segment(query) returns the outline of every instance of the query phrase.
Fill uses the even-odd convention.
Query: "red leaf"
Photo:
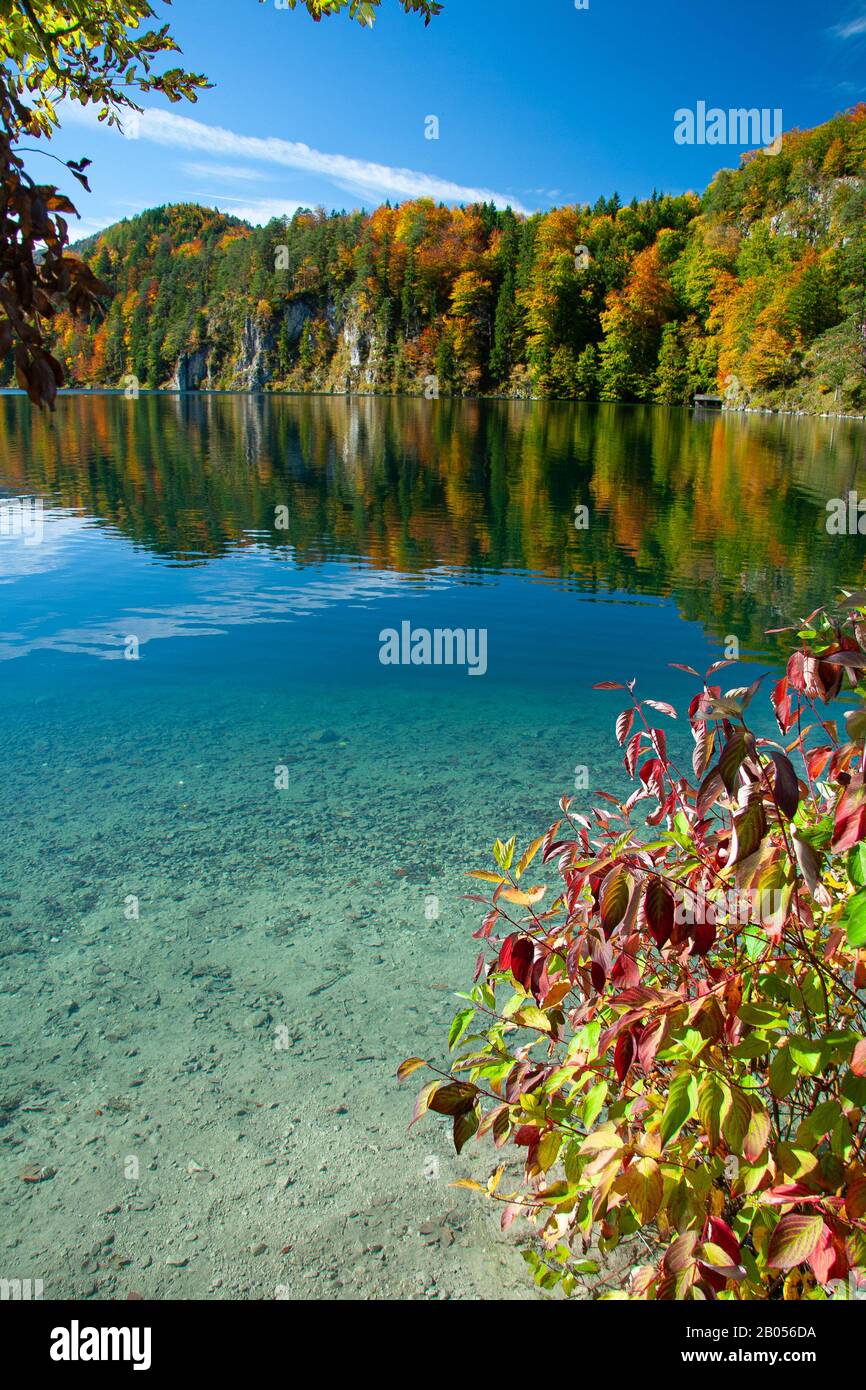
[[[706,776],[698,790],[696,798],[696,812],[702,820],[707,812],[719,799],[725,791],[724,783],[717,769],[713,769]]]
[[[832,756],[833,750],[831,746],[822,746],[808,751],[805,756],[807,766],[810,778],[815,780],[820,778]]]
[[[754,740],[751,734],[744,730],[739,730],[732,735],[723,748],[719,758],[718,769],[720,775],[728,792],[733,792],[737,782],[738,775],[743,764],[754,752]]]
[[[805,654],[800,651],[792,654],[788,661],[786,671],[786,680],[788,685],[795,690],[801,692],[805,690],[805,680],[804,676]]]
[[[519,1202],[507,1204],[503,1210],[500,1222],[501,1229],[504,1233],[511,1226],[518,1215],[523,1209],[523,1204]]]
[[[832,851],[839,852],[852,848],[866,837],[866,805],[863,788],[849,788],[844,791],[837,807],[833,838],[831,844]]]
[[[725,1221],[718,1217],[710,1217],[708,1224],[708,1232],[706,1238],[709,1242],[718,1246],[728,1254],[733,1264],[739,1264],[741,1257],[741,1247],[732,1229]]]
[[[616,723],[616,734],[617,742],[622,746],[625,742],[631,730],[635,713],[634,708],[629,708],[621,713],[618,717]]]
[[[634,778],[637,760],[640,754],[643,734],[639,731],[631,739],[626,750],[625,761],[625,765],[630,777]]]
[[[653,878],[648,882],[644,902],[644,909],[648,926],[657,946],[661,949],[670,938],[673,930],[674,914],[674,899],[660,879]]]
[[[783,677],[773,689],[771,697],[776,719],[780,729],[783,734],[787,733],[796,719],[796,715],[793,710],[793,701],[788,692],[788,680]]]
[[[755,795],[750,800],[742,813],[735,815],[733,820],[734,830],[728,865],[738,864],[752,855],[759,847],[767,831],[767,822],[764,808],[759,796]]]
[[[647,699],[641,703],[647,706],[667,715],[673,719],[677,719],[677,714],[675,709],[669,702],[662,702],[651,699]]]
[[[550,985],[548,969],[548,957],[540,952],[531,970],[530,983],[531,992],[537,1004],[541,1003],[549,991]]]
[[[614,1066],[617,1077],[621,1084],[624,1081],[633,1062],[635,1049],[633,1036],[630,1031],[621,1035],[617,1042],[614,1055]]]
[[[818,1282],[823,1285],[829,1282],[831,1271],[836,1263],[837,1254],[831,1230],[825,1225],[822,1230],[817,1244],[808,1259],[808,1263]]]
[[[594,930],[589,936],[589,945],[591,961],[590,971],[593,986],[600,994],[604,989],[607,978],[611,971],[612,955],[610,945]]]
[[[443,1115],[460,1115],[472,1108],[478,1093],[477,1088],[469,1083],[453,1081],[439,1084],[431,1094],[427,1108]]]
[[[514,1143],[518,1146],[523,1147],[530,1147],[538,1143],[540,1131],[535,1125],[524,1125],[517,1128],[513,1136]]]
[[[656,752],[662,762],[667,762],[667,749],[666,736],[663,730],[659,728],[652,728],[650,732],[651,741]]]
[[[696,924],[692,933],[693,953],[699,956],[705,956],[716,940],[717,932],[715,921]]]
[[[662,1044],[669,1025],[668,1017],[660,1017],[652,1021],[648,1026],[644,1028],[638,1041],[637,1050],[639,1064],[645,1073],[649,1073],[652,1068],[656,1055]]]
[[[791,819],[796,815],[800,800],[800,793],[797,776],[792,764],[785,754],[773,750],[769,755],[775,764],[776,772],[774,791],[774,798],[778,807],[784,815]]]
[[[516,940],[512,949],[510,968],[514,978],[528,993],[530,984],[535,954],[535,945],[530,938],[523,936]]]
[[[664,796],[664,770],[662,762],[657,758],[651,758],[641,768],[639,773],[640,779],[646,787],[651,788],[660,801]]]
[[[515,932],[507,937],[501,946],[497,962],[497,968],[501,971],[506,971],[510,969],[514,945],[520,939]]]

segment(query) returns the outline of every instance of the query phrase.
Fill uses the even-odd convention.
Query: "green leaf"
[[[604,1106],[608,1092],[608,1085],[607,1081],[601,1081],[591,1089],[587,1095],[582,1107],[581,1118],[586,1128],[591,1129]]]
[[[775,1152],[775,1157],[778,1164],[785,1176],[793,1180],[799,1180],[807,1177],[817,1169],[818,1163],[817,1157],[808,1149],[785,1142],[781,1142],[776,1145]]]
[[[832,1130],[842,1114],[838,1100],[829,1100],[818,1104],[800,1125],[797,1134],[798,1141],[815,1143]]]
[[[776,1052],[771,1061],[769,1075],[772,1094],[778,1099],[785,1099],[793,1089],[798,1077],[798,1070],[788,1047],[783,1047]]]
[[[474,1007],[459,1011],[455,1016],[451,1024],[448,1042],[449,1050],[453,1050],[466,1032],[474,1017],[475,1013]]]
[[[750,1033],[738,1046],[730,1048],[730,1056],[737,1060],[752,1060],[758,1057],[767,1056],[771,1050],[772,1044],[758,1032]]]
[[[496,840],[493,848],[493,853],[495,861],[504,874],[506,874],[512,863],[516,842],[516,836],[512,836],[508,842],[504,843],[499,839]]]
[[[824,1227],[823,1217],[819,1215],[803,1215],[791,1214],[782,1218],[775,1229],[771,1238],[767,1258],[767,1262],[770,1267],[784,1270],[793,1268],[805,1262],[814,1251],[821,1237]]]
[[[743,1141],[743,1155],[750,1164],[756,1164],[766,1149],[769,1141],[772,1127],[770,1117],[768,1113],[761,1103],[753,1100],[754,1108],[752,1112],[748,1130]]]
[[[866,842],[861,842],[850,851],[847,860],[847,871],[849,879],[856,887],[866,887]]]
[[[741,1006],[738,1017],[743,1021],[754,1027],[765,1029],[770,1028],[787,1029],[787,1017],[776,1008],[772,1008],[766,1005],[758,1005],[751,1003],[746,1003]]]
[[[723,1120],[731,1103],[731,1093],[714,1072],[704,1078],[699,1088],[697,1113],[708,1137],[711,1152],[717,1148],[721,1137]]]
[[[527,1005],[518,1010],[513,1016],[514,1022],[524,1027],[549,1034],[551,1030],[551,1024],[546,1014],[540,1009],[533,1005]]]
[[[824,1058],[824,1048],[820,1041],[799,1036],[795,1036],[789,1039],[788,1047],[793,1061],[800,1071],[810,1076],[815,1076],[822,1070]]]
[[[696,1114],[698,1102],[698,1087],[692,1072],[682,1071],[672,1081],[662,1119],[660,1132],[663,1148],[678,1135],[684,1126]]]
[[[541,1172],[547,1172],[558,1156],[562,1140],[562,1136],[555,1131],[549,1131],[542,1138],[538,1146],[537,1157],[537,1162]]]
[[[856,948],[866,945],[866,888],[859,891],[850,898],[843,913],[840,924],[846,928],[849,945]]]
[[[626,1194],[642,1225],[646,1225],[655,1218],[661,1205],[664,1188],[664,1182],[658,1163],[651,1157],[642,1157],[632,1162],[623,1177],[622,1181]]]
[[[724,1136],[731,1151],[738,1156],[742,1151],[744,1142],[752,1121],[752,1112],[748,1097],[741,1089],[733,1086],[730,1090],[730,1105],[723,1122]]]
[[[766,948],[767,944],[767,939],[763,934],[747,926],[743,932],[743,943],[748,958],[753,962],[757,960]]]

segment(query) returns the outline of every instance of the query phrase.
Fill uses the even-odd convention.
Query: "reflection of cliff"
[[[856,487],[864,432],[853,424],[724,416],[704,419],[667,409],[385,399],[228,396],[144,397],[135,402],[112,396],[66,396],[52,420],[36,417],[20,397],[0,398],[0,470],[4,483],[86,512],[156,552],[196,564],[240,546],[258,544],[284,551],[302,565],[342,554],[408,573],[444,564],[469,573],[519,569],[583,587],[675,596],[685,616],[701,621],[719,637],[731,632],[759,646],[764,628],[829,596],[838,582],[861,582],[864,570],[860,537],[827,537],[825,501]],[[577,532],[572,518],[578,502],[590,507],[590,529]],[[275,528],[276,507],[289,509],[289,531]]]

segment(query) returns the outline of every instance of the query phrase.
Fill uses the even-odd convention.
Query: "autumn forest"
[[[526,217],[486,204],[451,209],[423,199],[366,213],[307,210],[258,228],[192,203],[161,207],[115,225],[77,248],[113,292],[102,319],[86,325],[63,314],[56,323],[55,348],[73,387],[121,386],[132,378],[141,387],[506,396],[684,404],[700,391],[724,393],[731,403],[811,411],[862,412],[866,407],[866,104],[811,131],[788,133],[778,155],[758,151],[718,174],[704,194],[661,195],[622,206],[617,195]]]

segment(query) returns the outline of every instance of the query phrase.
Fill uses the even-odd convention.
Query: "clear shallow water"
[[[41,498],[45,531],[39,545],[0,537],[0,677],[4,714],[5,861],[0,902],[0,961],[4,974],[0,1099],[4,1277],[43,1278],[47,1295],[172,1297],[526,1296],[521,1263],[481,1209],[447,1183],[487,1165],[480,1150],[452,1157],[444,1129],[405,1130],[411,1098],[392,1084],[396,1063],[413,1052],[443,1055],[445,1023],[475,959],[464,869],[484,864],[494,836],[539,834],[584,763],[596,788],[618,780],[613,697],[590,690],[596,680],[637,676],[641,692],[684,705],[693,687],[668,661],[706,666],[733,633],[750,659],[777,660],[765,631],[863,578],[862,539],[827,537],[825,501],[864,484],[862,427],[818,421],[692,416],[686,412],[525,404],[223,397],[64,397],[51,421],[35,417],[20,396],[0,396],[0,498]],[[415,628],[486,628],[488,672],[381,665],[378,633],[408,619]],[[20,1180],[29,1162],[57,1170],[40,1184]],[[574,529],[575,506],[590,507],[589,530]],[[288,530],[274,527],[277,507],[288,508]]]

